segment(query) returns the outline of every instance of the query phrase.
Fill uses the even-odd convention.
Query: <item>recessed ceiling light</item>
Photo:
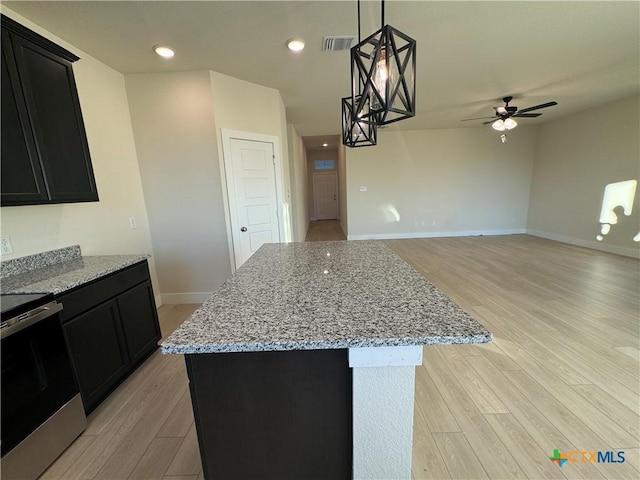
[[[301,38],[291,38],[293,39],[289,39],[286,43],[287,47],[292,51],[296,52],[300,51],[304,49],[305,43],[303,39]]]
[[[327,143],[323,143],[322,145],[323,147],[327,147],[329,145]]]
[[[170,48],[166,46],[162,45],[154,45],[153,48],[154,52],[158,55],[164,58],[170,58],[174,56],[175,52]]]

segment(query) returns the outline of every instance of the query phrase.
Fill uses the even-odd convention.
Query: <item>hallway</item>
[[[343,240],[347,240],[341,228],[338,220],[321,220],[319,221],[311,221],[307,233],[305,241],[322,241]]]

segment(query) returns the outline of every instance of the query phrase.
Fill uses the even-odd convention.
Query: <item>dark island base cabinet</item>
[[[350,479],[352,474],[353,429],[352,424],[352,372],[348,365],[347,350],[313,350],[303,351],[203,354],[185,355],[204,475],[207,480],[243,478],[260,479],[330,479],[335,480]]]
[[[58,297],[64,308],[63,328],[78,381],[83,402],[88,414],[149,355],[154,351],[161,336],[147,264],[143,262],[127,268]]]

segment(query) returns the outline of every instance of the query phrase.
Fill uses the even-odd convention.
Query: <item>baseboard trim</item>
[[[429,238],[454,237],[481,236],[514,235],[512,234],[525,234],[525,228],[521,228],[519,229],[485,230],[477,231],[462,231],[440,232],[421,232],[401,233],[379,234],[368,234],[348,235],[347,240],[367,240],[406,239]]]
[[[164,304],[182,304],[199,303],[203,303],[211,296],[213,292],[189,292],[185,293],[175,293],[161,294],[162,302]]]
[[[160,295],[154,295],[154,299],[156,307],[157,308],[159,308],[163,304],[162,300],[162,296]]]
[[[591,249],[620,255],[635,258],[640,258],[640,245],[635,249],[631,247],[624,247],[607,244],[603,242],[593,241],[541,231],[533,229],[526,229],[526,234],[533,236],[547,239]]]

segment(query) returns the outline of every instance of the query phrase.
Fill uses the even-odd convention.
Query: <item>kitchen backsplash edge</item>
[[[79,245],[74,245],[53,250],[25,256],[0,262],[0,278],[5,278],[9,276],[20,274],[29,271],[60,263],[77,258],[81,257],[81,249]]]

